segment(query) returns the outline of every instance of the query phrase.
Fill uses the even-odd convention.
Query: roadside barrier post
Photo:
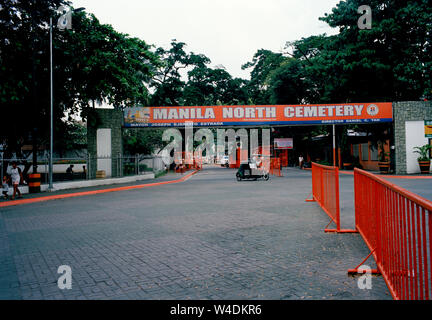
[[[39,193],[41,190],[41,174],[36,174],[32,173],[34,174],[29,174],[29,184],[28,182],[29,193]]]

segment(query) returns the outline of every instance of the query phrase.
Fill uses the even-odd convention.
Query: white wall
[[[420,173],[420,170],[417,159],[419,155],[414,152],[413,148],[415,147],[424,145],[429,143],[427,138],[425,137],[424,126],[424,121],[405,121],[406,137],[406,157],[407,173]]]
[[[112,153],[111,142],[111,129],[97,129],[97,157],[111,157]],[[112,177],[112,159],[97,159],[97,170],[104,170],[106,173],[106,177]]]

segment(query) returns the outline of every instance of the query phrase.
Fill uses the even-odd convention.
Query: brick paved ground
[[[348,277],[345,270],[356,266],[369,253],[359,234],[324,234],[323,229],[329,220],[316,204],[303,202],[311,188],[310,172],[293,169],[285,170],[282,178],[272,177],[270,181],[236,182],[233,169],[208,168],[184,183],[144,189],[67,199],[0,209],[0,299],[391,299],[382,277],[373,277],[373,290],[359,290],[356,278]],[[64,264],[72,266],[73,290],[59,290],[57,286],[57,267]],[[343,214],[349,217],[348,203]]]

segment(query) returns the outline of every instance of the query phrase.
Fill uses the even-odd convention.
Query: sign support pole
[[[335,168],[336,164],[336,138],[335,129],[335,125],[333,124],[333,152],[333,165]]]

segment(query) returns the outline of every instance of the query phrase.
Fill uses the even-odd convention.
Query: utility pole
[[[50,17],[50,142],[49,165],[49,191],[53,190],[53,58],[52,35],[52,17]]]
[[[37,36],[37,28],[34,17],[36,4],[34,0],[32,2],[31,24],[32,42],[32,77],[33,83],[32,87],[33,105],[33,115],[35,123],[38,123],[38,117],[39,119],[38,112],[39,108],[38,107],[37,84],[36,56],[36,52],[37,50],[36,46]],[[30,139],[32,144],[32,157],[33,173],[37,173],[37,129],[35,125],[32,130]]]

